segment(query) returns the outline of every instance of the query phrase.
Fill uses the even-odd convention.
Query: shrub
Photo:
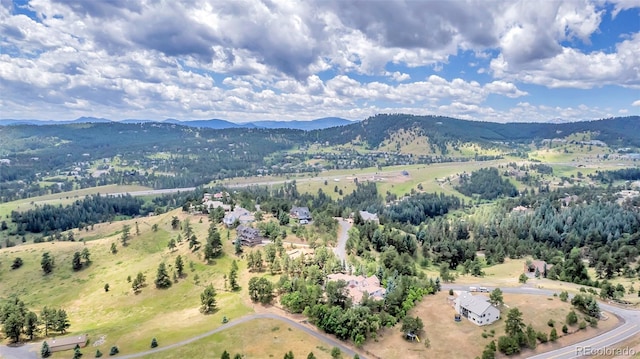
[[[102,353],[99,349],[97,350],[96,351],[95,357],[98,358],[102,357],[103,354]]]
[[[549,321],[547,323],[549,327],[554,327],[555,323],[556,322],[552,319],[549,319]]]
[[[569,325],[574,325],[578,322],[577,313],[576,315],[575,311],[572,310],[567,314],[566,319],[566,323]]]
[[[151,348],[155,348],[159,346],[158,345],[156,338],[154,337],[151,342],[150,346]]]
[[[537,339],[541,342],[539,343],[546,343],[548,341],[548,337],[546,333],[541,331],[540,331],[536,333],[536,335]]]
[[[564,324],[562,328],[562,332],[565,334],[569,333],[568,332],[568,328],[566,324]]]
[[[118,350],[117,346],[112,346],[110,350],[109,356],[110,354],[110,356],[117,355],[119,352],[119,348]]]
[[[556,341],[558,337],[557,332],[555,328],[552,328],[552,329],[549,336],[550,341],[554,342]]]
[[[583,320],[581,321],[580,321],[579,325],[579,329],[582,330],[586,329],[587,325],[585,321]]]

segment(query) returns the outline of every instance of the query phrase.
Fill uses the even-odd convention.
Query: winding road
[[[625,309],[603,303],[599,303],[601,309],[617,315],[621,319],[622,324],[611,330],[590,339],[555,350],[533,356],[528,359],[570,359],[583,357],[591,353],[597,353],[602,350],[640,333],[640,311]],[[117,356],[117,358],[139,358],[186,345],[241,324],[258,319],[272,319],[281,321],[298,329],[331,346],[338,347],[351,358],[357,353],[344,343],[325,334],[314,330],[300,323],[279,315],[270,313],[262,314],[251,314],[233,320],[217,328],[194,337],[165,346],[142,352]],[[40,343],[35,343],[16,347],[0,346],[0,358],[7,359],[37,359]],[[500,287],[504,293],[523,294],[546,296],[552,296],[556,291],[525,287]],[[468,290],[468,286],[446,284],[442,286],[443,290]],[[361,354],[359,354],[362,359],[367,358]]]

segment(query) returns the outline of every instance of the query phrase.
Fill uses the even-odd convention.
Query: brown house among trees
[[[258,229],[257,229],[241,225],[236,228],[237,234],[237,241],[240,241],[242,245],[252,247],[259,244],[263,244],[261,242],[267,238],[261,237]]]

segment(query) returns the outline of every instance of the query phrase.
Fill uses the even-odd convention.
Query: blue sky
[[[0,0],[0,118],[61,120],[87,116],[115,119],[201,119],[220,118],[238,122],[257,120],[305,120],[330,116],[358,119],[389,112],[444,115],[473,120],[507,122],[574,121],[640,114],[640,0],[502,1],[493,0],[351,1],[324,0],[312,1],[194,0],[172,1],[132,0],[89,1],[85,0]]]

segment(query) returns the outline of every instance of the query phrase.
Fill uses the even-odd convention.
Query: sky
[[[406,113],[420,115],[442,115],[471,120],[505,122],[574,121],[640,114],[640,0],[573,0],[567,1],[427,0],[417,1],[371,0],[365,1],[185,0],[0,0],[0,118],[15,119],[69,120],[83,116],[123,119],[167,119],[191,120],[216,118],[239,122],[262,120],[305,120],[333,116],[359,121],[379,113]]]

